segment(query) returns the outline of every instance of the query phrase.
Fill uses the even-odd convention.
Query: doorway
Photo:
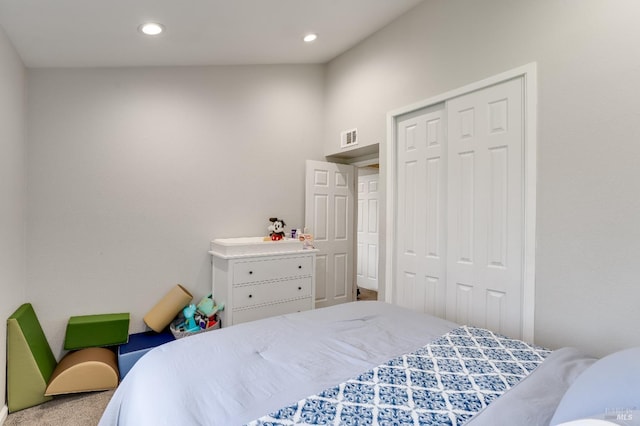
[[[380,219],[383,196],[379,173],[379,157],[368,156],[367,158],[357,159],[349,164],[306,160],[305,214],[305,227],[309,229],[314,236],[314,245],[318,251],[316,257],[316,284],[315,307],[321,307],[358,300],[373,300],[384,299],[384,287],[379,289],[380,254],[379,241],[380,231],[384,226]],[[359,279],[362,289],[358,286]]]

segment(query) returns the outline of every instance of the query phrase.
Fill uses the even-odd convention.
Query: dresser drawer
[[[233,270],[233,285],[292,277],[303,276],[311,276],[313,273],[312,269],[313,263],[312,256],[294,256],[296,257],[272,258],[264,258],[259,260],[241,261],[235,263]]]
[[[233,303],[236,308],[251,306],[307,297],[311,297],[312,287],[312,278],[305,278],[293,279],[274,282],[268,282],[250,285],[236,286],[233,289]]]
[[[295,300],[252,308],[238,309],[234,309],[233,314],[233,324],[237,324],[273,316],[304,311],[312,309],[312,297]]]

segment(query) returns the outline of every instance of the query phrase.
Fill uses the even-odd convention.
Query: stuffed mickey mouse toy
[[[268,227],[270,232],[270,236],[272,241],[282,240],[285,235],[284,228],[286,225],[284,220],[273,217],[268,220],[273,223]]]

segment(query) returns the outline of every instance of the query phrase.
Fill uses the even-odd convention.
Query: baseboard
[[[4,405],[0,410],[0,426],[2,426],[7,418],[8,414],[8,409],[7,405]]]

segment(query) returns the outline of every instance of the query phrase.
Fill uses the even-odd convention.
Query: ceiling
[[[0,23],[27,67],[102,67],[263,64],[324,63],[350,48],[418,4],[423,0],[107,0],[0,0]],[[143,36],[137,29],[140,24],[147,21],[161,22],[167,29],[162,35],[153,37]],[[302,36],[313,31],[320,37],[313,43],[303,43]]]

